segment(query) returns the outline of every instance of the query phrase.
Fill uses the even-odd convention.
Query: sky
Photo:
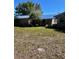
[[[65,11],[65,0],[30,0],[33,1],[35,3],[40,3],[43,14],[44,15],[54,15],[62,12]],[[27,0],[14,0],[14,8],[20,3],[29,1]]]

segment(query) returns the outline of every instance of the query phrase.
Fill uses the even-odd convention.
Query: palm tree
[[[27,1],[29,2],[21,3],[16,7],[16,14],[21,15],[27,15],[31,16],[31,14],[33,14],[37,16],[37,17],[41,15],[41,9],[40,4],[37,4],[36,2],[36,4],[31,1]]]

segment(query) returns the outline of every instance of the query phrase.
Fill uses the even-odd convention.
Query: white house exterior
[[[57,19],[53,18],[51,24],[52,25],[57,24]]]

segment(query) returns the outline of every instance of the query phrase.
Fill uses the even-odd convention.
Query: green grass
[[[64,38],[65,40],[64,36],[65,34],[61,32],[57,31],[53,30],[55,29],[50,29],[42,27],[15,27],[14,31],[15,35],[14,33],[15,42],[13,43],[15,43],[14,48],[15,46],[15,59],[64,59],[64,48],[65,50],[64,45],[64,40],[65,42]],[[38,48],[42,48],[45,49],[45,52],[42,53],[42,52],[37,51]]]

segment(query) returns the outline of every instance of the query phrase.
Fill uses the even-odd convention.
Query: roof
[[[20,16],[15,16],[16,19],[23,19],[27,18],[28,20],[29,16],[27,15],[24,15]]]
[[[54,17],[58,18],[57,17],[65,16],[65,12],[63,12],[54,16]]]
[[[43,15],[38,17],[41,19],[52,19],[54,17],[51,15]],[[27,15],[23,15],[19,16],[15,16],[16,19],[28,19],[30,17]]]

